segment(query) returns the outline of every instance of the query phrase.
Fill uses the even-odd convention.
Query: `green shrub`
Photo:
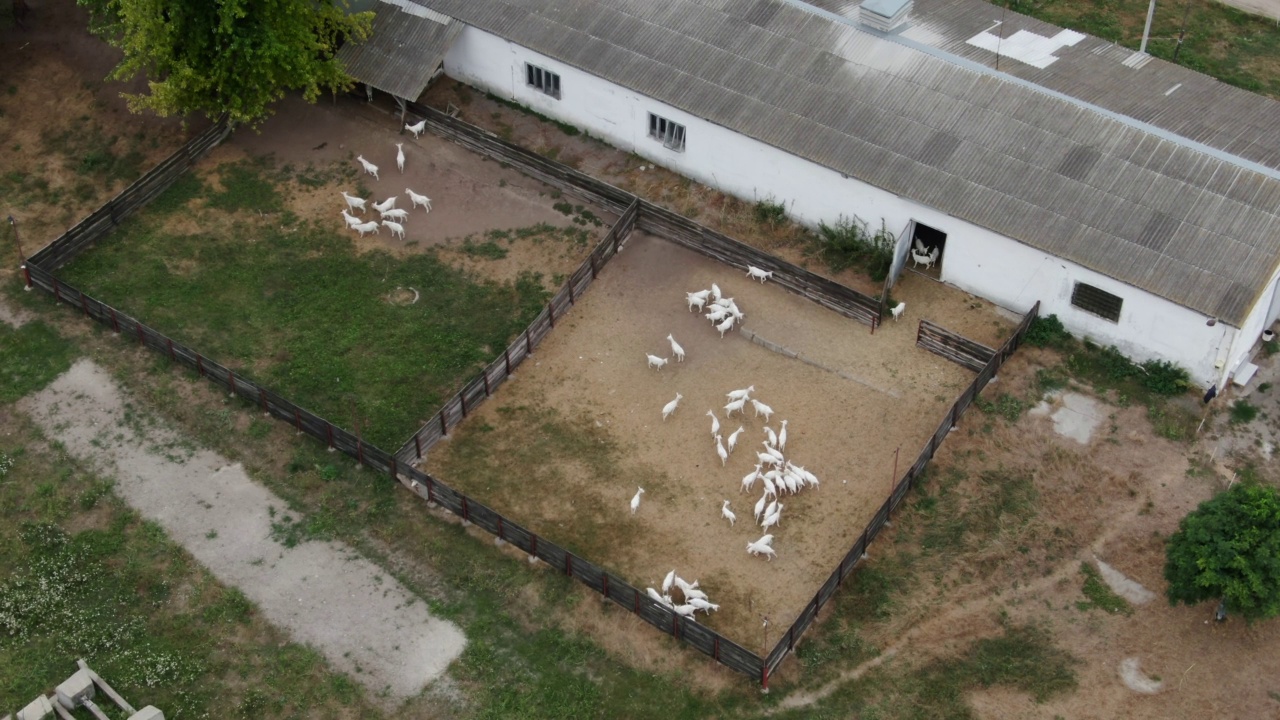
[[[1233,424],[1242,424],[1250,422],[1258,416],[1259,409],[1242,399],[1237,399],[1230,407],[1230,422]]]
[[[1024,343],[1037,347],[1051,347],[1062,349],[1069,347],[1072,339],[1059,318],[1054,313],[1046,317],[1041,316],[1034,319],[1023,339]]]
[[[856,217],[850,218],[841,215],[834,224],[820,223],[817,234],[812,236],[811,248],[833,271],[837,272],[853,267],[860,267],[867,272],[874,281],[883,281],[887,275],[893,260],[895,239],[883,224],[880,230],[872,233],[865,222]]]
[[[1266,341],[1262,343],[1262,347],[1267,357],[1273,356],[1278,352],[1280,352],[1280,340],[1272,339],[1273,340]]]
[[[754,214],[757,221],[762,224],[767,224],[775,226],[786,221],[786,209],[785,205],[770,198],[757,201],[754,206]]]
[[[1142,378],[1142,385],[1156,395],[1173,396],[1183,394],[1192,387],[1190,376],[1186,370],[1168,361],[1158,361],[1152,360],[1144,363],[1140,366],[1145,373]]]

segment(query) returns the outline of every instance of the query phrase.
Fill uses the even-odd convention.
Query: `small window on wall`
[[[534,65],[525,63],[527,84],[557,99],[561,97],[561,79],[558,74]]]
[[[660,141],[668,148],[682,152],[685,148],[685,139],[686,131],[685,126],[654,114],[649,113],[649,136]]]
[[[1123,302],[1122,298],[1085,283],[1076,283],[1072,294],[1071,303],[1076,307],[1114,322],[1118,322]]]

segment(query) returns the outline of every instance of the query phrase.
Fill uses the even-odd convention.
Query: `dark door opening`
[[[920,272],[935,278],[940,278],[942,262],[945,251],[947,236],[945,232],[923,224],[917,221],[914,225],[911,252],[911,267]]]

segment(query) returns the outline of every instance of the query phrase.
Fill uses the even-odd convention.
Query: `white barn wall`
[[[1070,331],[1116,347],[1135,359],[1167,359],[1186,367],[1195,381],[1206,386],[1219,381],[1218,361],[1225,363],[1235,332],[1223,323],[1208,328],[1205,316],[998,234],[862,182],[657,101],[470,26],[462,32],[444,60],[447,75],[585,130],[590,134],[686,176],[747,200],[772,198],[785,204],[791,217],[811,225],[855,214],[877,229],[881,220],[896,237],[912,219],[948,233],[942,265],[942,280],[1018,312],[1024,312],[1037,300],[1042,301],[1042,314],[1057,314]],[[1113,323],[1069,305],[1074,281],[1083,281],[1125,298],[1120,323]],[[687,126],[686,151],[674,152],[647,136],[649,111]],[[552,98],[525,84],[525,61],[561,74],[561,99]]]

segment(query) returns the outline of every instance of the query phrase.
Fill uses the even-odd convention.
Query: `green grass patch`
[[[283,200],[276,186],[276,180],[268,175],[270,167],[261,160],[246,160],[241,162],[222,166],[220,178],[222,189],[209,195],[208,207],[231,212],[239,211],[278,212],[283,208]]]
[[[206,188],[200,178],[191,172],[187,172],[182,175],[163,193],[147,206],[146,212],[161,216],[168,215],[180,210],[184,210],[188,208],[190,201],[205,194]]]
[[[895,665],[883,666],[840,688],[813,707],[776,715],[787,720],[820,720],[855,717],[885,720],[967,720],[977,716],[966,700],[966,693],[982,688],[1005,687],[1027,694],[1038,704],[1074,689],[1077,685],[1075,667],[1080,661],[1055,646],[1048,631],[1032,626],[1006,627],[1000,636],[978,640],[957,657],[937,660],[917,668],[905,668]]]
[[[1000,469],[982,471],[977,486],[960,491],[957,487],[968,478],[958,467],[948,467],[934,490],[922,484],[920,497],[914,505],[921,512],[920,543],[923,551],[945,555],[978,549],[989,544],[1002,534],[1016,532],[1038,512],[1038,494],[1031,471]]]
[[[144,157],[136,148],[136,139],[131,143],[109,133],[86,115],[81,117],[78,123],[60,132],[46,130],[41,133],[41,143],[46,150],[61,155],[73,171],[94,181],[110,183],[119,180],[130,182],[141,176]]]
[[[0,439],[0,457],[9,468],[0,474],[0,708],[17,709],[74,672],[81,657],[135,705],[154,704],[172,718],[226,717],[243,718],[383,717],[350,678],[333,674],[315,652],[294,644],[260,618],[254,605],[239,591],[219,585],[153,523],[141,520],[112,494],[110,482],[80,467],[76,460],[48,446],[37,430],[18,414]],[[254,706],[254,697],[271,698],[259,715],[234,709]]]
[[[993,401],[980,397],[975,399],[975,404],[984,414],[1001,416],[1009,423],[1015,423],[1027,408],[1028,403],[1017,397],[1008,393],[1002,393]]]
[[[483,242],[477,242],[468,237],[463,240],[460,249],[462,253],[472,257],[496,260],[505,258],[508,254],[508,250],[492,240],[487,240]]]
[[[148,323],[210,357],[235,368],[340,425],[359,428],[367,440],[393,450],[420,425],[423,417],[502,349],[540,309],[546,297],[538,276],[526,273],[513,283],[494,283],[467,276],[429,254],[397,258],[383,252],[356,253],[349,238],[336,234],[329,223],[302,223],[288,230],[256,218],[230,219],[215,213],[205,232],[189,235],[166,232],[161,219],[147,214],[127,223],[65,270],[66,279],[101,299],[146,319]],[[397,286],[419,288],[421,300],[409,306],[390,301]],[[245,188],[260,182],[253,169],[237,165],[223,179],[244,171]]]
[[[1087,600],[1077,602],[1076,607],[1082,611],[1097,608],[1109,613],[1119,613],[1127,616],[1133,614],[1133,608],[1124,598],[1114,593],[1102,578],[1098,570],[1092,565],[1086,562],[1081,562],[1080,569],[1083,579],[1082,592]]]
[[[1242,399],[1237,399],[1230,407],[1230,422],[1233,424],[1246,424],[1253,421],[1259,415],[1259,408]]]
[[[32,321],[17,329],[0,322],[0,403],[13,402],[29,393],[39,390],[69,368],[76,354],[74,347],[47,324],[40,321]]]

